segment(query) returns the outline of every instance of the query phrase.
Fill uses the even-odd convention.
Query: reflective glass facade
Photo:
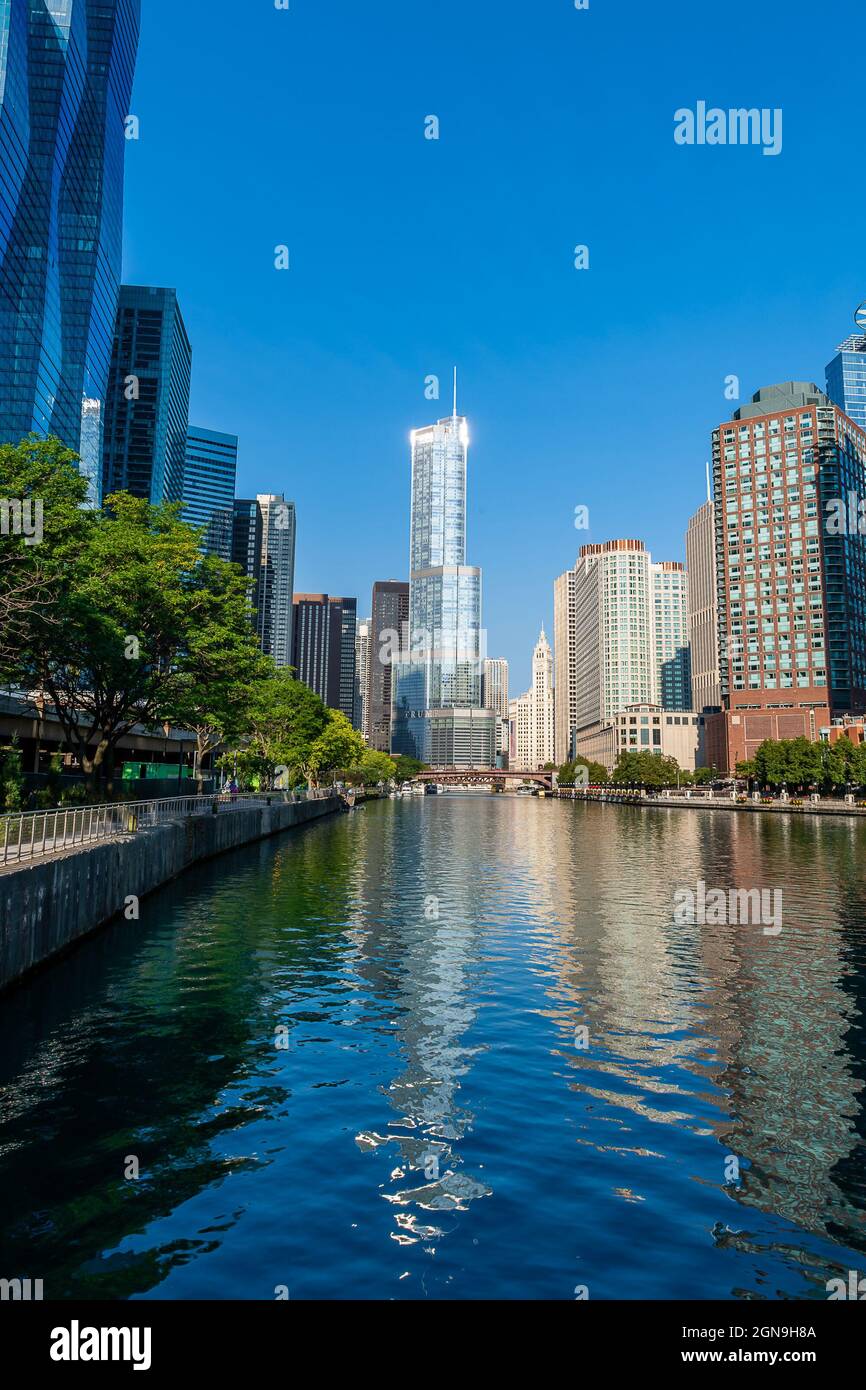
[[[392,728],[392,751],[440,764],[443,748],[468,763],[477,756],[479,748],[493,750],[495,716],[481,717],[482,686],[481,569],[466,565],[466,488],[468,437],[467,421],[457,414],[412,434],[412,501],[410,543],[409,648],[397,663]],[[461,728],[473,710],[473,737],[455,739],[455,719],[433,719],[433,711],[460,711]],[[477,730],[485,728],[479,744]]]
[[[288,501],[280,494],[257,494],[257,500],[262,522],[262,543],[258,585],[254,597],[257,614],[257,629],[261,647],[265,654],[271,656],[278,667],[294,665],[292,659],[294,610],[293,605],[296,536],[296,511],[294,503]]]
[[[866,429],[866,335],[853,334],[837,348],[837,355],[826,368],[827,394],[860,428]]]
[[[193,426],[187,430],[183,486],[184,520],[195,527],[206,527],[205,540],[208,549],[227,560],[231,558],[234,496],[236,483],[238,436]]]
[[[140,0],[0,0],[0,439],[14,443],[30,432],[55,435],[84,456],[93,501],[99,492],[100,442],[120,274],[125,133],[139,36]]]
[[[191,371],[192,350],[174,289],[123,285],[120,289],[112,350],[105,423],[103,465],[103,495],[122,490],[157,504],[162,501],[181,501],[183,494]]]

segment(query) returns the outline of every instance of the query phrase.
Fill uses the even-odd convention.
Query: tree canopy
[[[612,780],[617,785],[626,785],[632,783],[653,788],[673,787],[688,782],[674,757],[664,756],[647,751],[632,751],[624,750],[619,755]]]
[[[111,792],[117,744],[138,725],[151,732],[167,723],[195,733],[199,779],[206,758],[223,749],[223,764],[260,785],[272,786],[277,775],[292,786],[304,780],[314,785],[339,772],[378,782],[395,774],[391,760],[371,752],[343,714],[326,708],[317,695],[261,654],[255,635],[249,581],[239,568],[203,551],[202,532],[182,521],[180,504],[153,504],[125,493],[111,495],[100,509],[86,506],[87,483],[78,470],[76,456],[56,441],[31,438],[16,446],[0,446],[0,498],[6,499],[0,543],[0,679],[41,695],[62,726],[64,738],[84,772],[88,793]]]

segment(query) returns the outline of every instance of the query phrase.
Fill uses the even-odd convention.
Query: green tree
[[[766,740],[761,743],[756,751],[754,760],[755,776],[762,787],[778,788],[785,782],[791,780],[791,764],[784,741]]]
[[[6,813],[23,810],[25,784],[22,753],[16,735],[9,746],[0,748],[0,805]]]
[[[622,785],[633,783],[653,788],[674,787],[682,780],[682,773],[675,759],[645,751],[626,751],[620,753],[612,779],[615,784]]]
[[[204,761],[222,745],[232,742],[236,745],[253,732],[250,716],[251,687],[276,675],[271,660],[262,656],[252,628],[249,582],[237,567],[208,554],[198,563],[192,577],[191,594],[198,616],[195,628],[187,634],[180,663],[180,679],[164,703],[163,714],[168,719],[195,734],[197,790],[202,793]]]
[[[366,750],[361,735],[342,712],[328,708],[325,727],[312,745],[304,771],[312,787],[317,787],[324,776],[342,769],[348,770],[358,763]]]
[[[581,767],[586,769],[586,781],[590,784],[595,785],[600,783],[604,784],[610,782],[610,774],[605,766],[597,762],[580,757],[565,762],[559,770],[558,779],[559,785],[568,786],[574,785],[577,775],[577,769]]]
[[[63,645],[61,599],[74,564],[84,545],[93,517],[83,509],[88,484],[77,468],[77,456],[56,439],[40,440],[33,436],[16,445],[0,445],[0,503],[4,511],[0,536],[0,682],[32,684],[34,667],[41,644]]]
[[[395,762],[386,754],[369,748],[365,748],[358,761],[345,772],[346,780],[359,785],[376,785],[380,782],[388,782],[396,776]]]
[[[105,510],[92,516],[84,544],[71,561],[57,608],[62,626],[62,641],[51,624],[35,624],[34,676],[52,703],[69,746],[75,750],[90,792],[103,776],[110,795],[116,745],[138,724],[151,728],[159,722],[183,689],[182,663],[185,651],[206,611],[206,602],[195,577],[201,560],[198,533],[179,519],[179,504],[153,505],[123,493],[109,498]]]
[[[257,758],[266,780],[272,780],[277,767],[286,767],[291,784],[308,779],[313,747],[328,723],[328,711],[319,697],[305,685],[293,677],[290,670],[282,667],[269,678],[254,681],[249,690],[247,708],[250,730],[250,747]]]
[[[400,754],[391,756],[395,766],[395,776],[397,780],[402,781],[411,780],[421,772],[428,770],[428,765],[412,757]]]

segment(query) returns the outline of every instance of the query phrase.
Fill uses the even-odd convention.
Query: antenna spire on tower
[[[457,368],[456,364],[453,370],[454,378],[453,401],[453,418],[457,419]]]

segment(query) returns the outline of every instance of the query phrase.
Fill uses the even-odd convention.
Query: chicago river
[[[374,803],[199,867],[143,902],[140,922],[118,921],[9,995],[0,1022],[2,1267],[43,1278],[46,1298],[691,1298],[827,1298],[827,1281],[859,1266],[866,1241],[862,1153],[866,952],[861,876],[866,830],[860,823],[455,795]],[[749,925],[680,925],[674,914],[675,893],[699,881],[751,888],[785,884],[784,926],[777,935]]]

